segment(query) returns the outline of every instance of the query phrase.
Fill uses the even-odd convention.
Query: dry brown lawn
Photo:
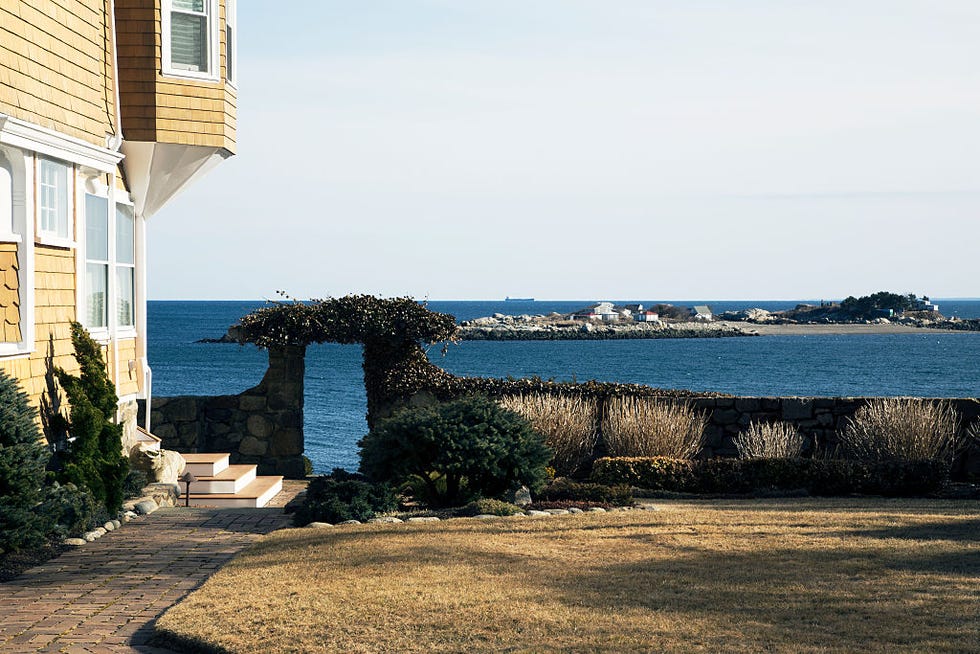
[[[159,633],[238,652],[980,652],[980,508],[976,502],[862,499],[826,500],[782,499],[745,501],[655,502],[659,510],[553,517],[285,530],[272,534],[241,555],[158,621]]]

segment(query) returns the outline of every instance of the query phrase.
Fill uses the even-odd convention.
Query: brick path
[[[121,652],[162,653],[167,651],[146,646],[156,618],[196,588],[238,552],[264,534],[287,525],[290,519],[279,509],[220,509],[165,508],[133,521],[95,541],[34,568],[0,586],[0,652]]]

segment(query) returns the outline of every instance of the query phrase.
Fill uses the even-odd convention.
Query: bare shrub
[[[553,466],[559,475],[571,475],[591,456],[597,440],[597,404],[594,399],[578,397],[541,394],[504,396],[497,401],[504,407],[518,413],[529,421],[535,431],[543,436],[547,445],[554,451]]]
[[[648,457],[661,456],[681,459],[694,457],[702,448],[707,419],[705,412],[695,410],[689,403],[653,398],[624,397],[611,397],[606,404],[602,425],[602,429],[609,455],[616,457]]]
[[[856,459],[870,461],[895,460],[920,460],[924,459],[951,460],[954,453],[958,428],[958,415],[950,402],[944,401],[933,402],[910,398],[881,398],[872,400],[856,411],[853,417],[848,419],[841,437],[841,449],[845,455]]]
[[[786,422],[752,422],[745,431],[738,434],[733,441],[738,453],[739,458],[745,459],[758,458],[798,458],[801,454],[805,438],[799,432],[794,425]]]

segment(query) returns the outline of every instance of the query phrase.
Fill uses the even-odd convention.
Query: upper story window
[[[42,238],[54,239],[66,242],[72,240],[72,224],[71,219],[73,211],[72,168],[64,162],[40,157],[38,169],[38,235]]]
[[[226,50],[226,80],[233,85],[237,85],[237,0],[226,0],[226,28],[225,32]]]
[[[218,0],[163,0],[163,59],[164,73],[168,74],[214,80],[218,79],[219,44],[218,31]]]

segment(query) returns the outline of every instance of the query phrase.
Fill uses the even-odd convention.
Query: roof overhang
[[[184,188],[203,176],[220,162],[232,155],[226,148],[124,140],[121,149],[125,157],[122,163],[137,213],[147,219],[158,211]]]

